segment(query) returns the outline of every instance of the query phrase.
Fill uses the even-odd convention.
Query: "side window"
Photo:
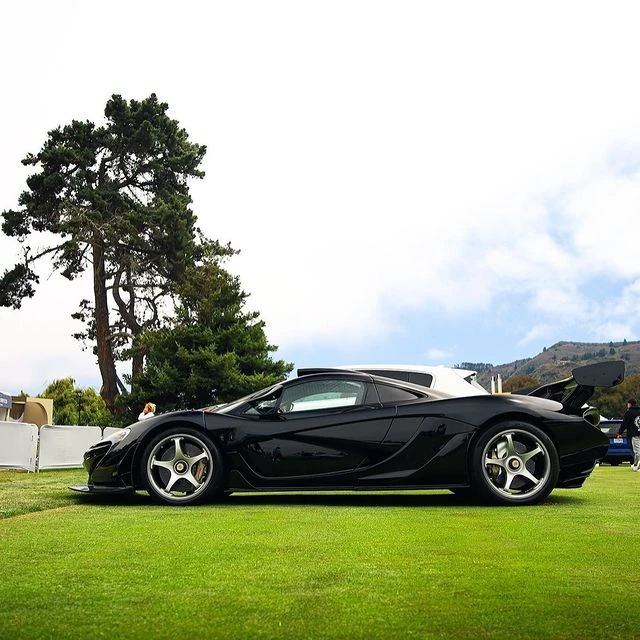
[[[287,388],[283,392],[278,411],[285,413],[291,413],[315,410],[332,409],[362,405],[364,400],[367,384],[358,381],[340,380],[318,380],[303,383]]]
[[[431,388],[433,381],[433,376],[429,374],[412,372],[409,375],[409,382],[420,385],[426,387]]]
[[[423,396],[413,392],[388,385],[378,384],[377,387],[381,403],[384,404],[391,404],[399,402],[414,400]]]
[[[372,375],[375,375],[402,381],[409,381],[409,376],[408,372],[404,371],[396,370],[367,370],[362,372]]]

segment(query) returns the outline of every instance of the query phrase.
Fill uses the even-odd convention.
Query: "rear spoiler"
[[[566,409],[578,412],[591,397],[596,387],[606,388],[616,386],[624,380],[625,370],[625,363],[623,360],[605,361],[572,369],[571,377],[543,385],[533,389],[524,389],[512,392],[513,394],[527,395],[555,400],[562,403]]]

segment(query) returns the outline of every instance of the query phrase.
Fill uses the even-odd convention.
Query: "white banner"
[[[24,469],[28,471],[36,471],[36,464],[38,440],[38,429],[36,425],[24,423],[12,422],[3,422],[0,422],[0,467]]]
[[[38,460],[38,469],[49,469],[82,467],[84,453],[94,444],[102,440],[102,431],[100,427],[57,425],[45,425],[40,428],[40,440]]]

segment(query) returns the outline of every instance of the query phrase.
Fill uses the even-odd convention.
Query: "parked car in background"
[[[610,464],[616,466],[624,462],[628,462],[632,463],[634,458],[630,441],[626,436],[620,437],[617,436],[622,420],[620,419],[602,419],[600,425],[601,431],[609,437],[609,447],[607,453],[601,462]]]

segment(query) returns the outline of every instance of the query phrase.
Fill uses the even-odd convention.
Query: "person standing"
[[[627,402],[627,409],[624,414],[623,419],[618,432],[618,437],[621,437],[625,431],[630,442],[633,451],[634,457],[632,468],[633,471],[640,471],[640,408],[634,398],[630,398]]]

